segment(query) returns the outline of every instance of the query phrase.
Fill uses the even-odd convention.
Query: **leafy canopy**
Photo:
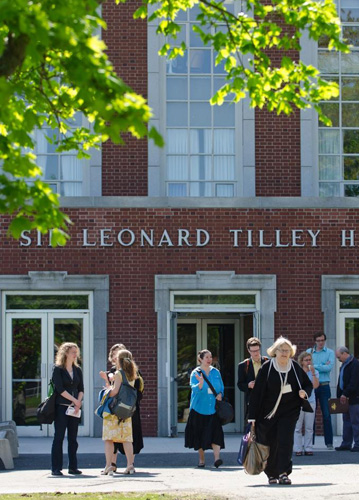
[[[36,228],[43,232],[52,229],[52,245],[64,244],[67,238],[66,229],[69,219],[60,211],[58,196],[38,177],[42,174],[34,154],[34,130],[45,125],[60,131],[60,138],[56,141],[57,151],[77,151],[78,158],[88,158],[90,149],[109,139],[116,143],[121,143],[123,134],[128,132],[139,138],[148,135],[158,146],[164,143],[154,128],[147,128],[151,113],[144,98],[138,95],[117,76],[105,52],[106,47],[100,36],[100,30],[107,28],[99,13],[100,0],[0,0],[0,161],[2,165],[0,176],[0,212],[13,215],[9,230],[13,236],[19,237],[21,231]],[[179,12],[194,8],[198,9],[197,22],[193,28],[207,45],[212,45],[217,54],[216,64],[223,62],[227,73],[227,82],[211,99],[212,104],[221,104],[229,93],[236,102],[248,95],[252,106],[289,114],[295,106],[301,109],[314,106],[325,123],[329,123],[318,104],[339,94],[338,86],[321,78],[317,69],[292,57],[300,48],[300,38],[305,29],[314,41],[324,36],[330,49],[348,52],[348,48],[341,40],[340,23],[332,0],[242,0],[246,11],[236,13],[225,1],[203,0],[142,0],[142,5],[133,16],[158,22],[158,33],[166,37],[166,41],[160,53],[170,58],[183,56],[186,44],[174,47],[176,38],[181,28],[176,19]],[[88,120],[90,127],[74,128],[75,116],[80,111]],[[285,54],[278,63],[278,54]],[[118,4],[127,0],[115,0]]]

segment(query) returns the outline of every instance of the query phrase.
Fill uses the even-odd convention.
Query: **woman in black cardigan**
[[[291,359],[295,356],[296,348],[288,339],[281,337],[266,351],[272,359],[263,364],[258,374],[249,402],[248,421],[254,423],[258,442],[270,446],[270,453],[265,471],[268,478],[269,484],[278,484],[291,485],[291,480],[287,477],[292,471],[292,458],[295,426],[298,418],[303,399],[308,397],[312,390],[312,385],[307,375],[295,360]]]
[[[54,425],[55,431],[51,454],[51,465],[52,475],[57,476],[62,476],[63,460],[63,442],[66,430],[68,434],[68,460],[69,458],[68,470],[69,474],[81,474],[77,467],[77,450],[78,446],[77,439],[78,427],[80,420],[76,415],[79,415],[84,393],[83,377],[81,368],[77,364],[80,353],[78,346],[74,343],[67,342],[60,345],[57,353],[52,376],[52,380],[54,384],[56,393],[56,404]],[[74,416],[65,414],[70,406],[75,406]]]

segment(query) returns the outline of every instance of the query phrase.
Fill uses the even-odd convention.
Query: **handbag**
[[[248,423],[245,430],[244,434],[242,438],[238,454],[237,461],[239,465],[243,465],[248,450],[248,446],[250,437],[251,423]]]
[[[229,423],[233,420],[234,415],[234,411],[232,405],[225,399],[220,400],[222,401],[216,400],[215,405],[216,413],[220,421],[221,425],[225,425]],[[198,370],[201,374],[216,398],[218,394],[215,390],[213,386],[205,374],[202,370]]]
[[[40,404],[37,408],[36,412],[38,421],[41,424],[52,424],[55,419],[55,406],[56,394],[54,385],[52,380],[50,380],[49,385],[48,393],[48,397],[42,402]]]
[[[256,441],[256,435],[255,437],[254,427],[251,428],[247,452],[244,461],[243,465],[246,472],[250,475],[257,475],[261,473],[266,467],[270,451],[270,447],[266,445],[261,444]]]
[[[340,398],[332,398],[328,399],[329,410],[330,414],[334,414],[347,413],[349,410],[349,400],[347,399],[345,403],[341,403]]]

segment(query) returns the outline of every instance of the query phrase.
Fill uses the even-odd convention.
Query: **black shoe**
[[[215,461],[214,464],[215,467],[218,468],[223,464],[223,460],[221,459],[219,459]]]
[[[335,447],[335,450],[338,451],[351,451],[351,448],[340,446],[339,447]]]
[[[55,470],[51,472],[51,475],[54,476],[63,476],[63,473],[59,470]]]
[[[359,447],[354,447],[349,451],[354,452],[359,452]]]
[[[77,469],[69,469],[68,472],[69,474],[76,475],[81,475],[82,473],[83,472]]]

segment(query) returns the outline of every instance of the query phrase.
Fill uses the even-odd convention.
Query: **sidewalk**
[[[113,476],[101,476],[100,472],[104,465],[103,442],[97,438],[79,438],[79,466],[83,472],[83,476],[69,476],[65,467],[63,477],[52,477],[49,470],[50,460],[51,438],[20,438],[20,458],[14,459],[15,469],[11,471],[0,471],[0,499],[2,494],[14,493],[57,492],[63,493],[108,492],[144,492],[196,494],[202,499],[250,500],[279,500],[295,499],[308,500],[318,500],[336,497],[336,500],[358,500],[359,453],[327,451],[322,438],[317,438],[313,457],[293,457],[292,487],[267,486],[266,475],[248,476],[236,462],[241,435],[226,435],[226,448],[221,455],[224,461],[223,466],[218,469],[213,468],[213,452],[206,452],[206,469],[197,469],[197,452],[183,448],[183,437],[175,438],[145,438],[145,449],[135,458],[136,474],[129,476],[121,474],[125,462],[123,457],[118,458],[119,472]],[[336,437],[334,441],[335,446],[340,445],[340,438]]]
[[[140,454],[166,453],[170,454],[177,453],[193,453],[184,447],[184,436],[173,438],[149,437],[144,437],[144,448]],[[52,438],[31,438],[19,437],[19,454],[49,454],[51,451]],[[78,437],[79,446],[78,453],[85,454],[90,453],[103,454],[104,445],[101,438]],[[225,453],[238,453],[241,438],[242,434],[225,434]],[[327,451],[323,436],[316,437],[315,451]],[[334,446],[339,446],[341,442],[341,437],[334,437]],[[66,452],[66,438],[64,444],[64,452]]]

